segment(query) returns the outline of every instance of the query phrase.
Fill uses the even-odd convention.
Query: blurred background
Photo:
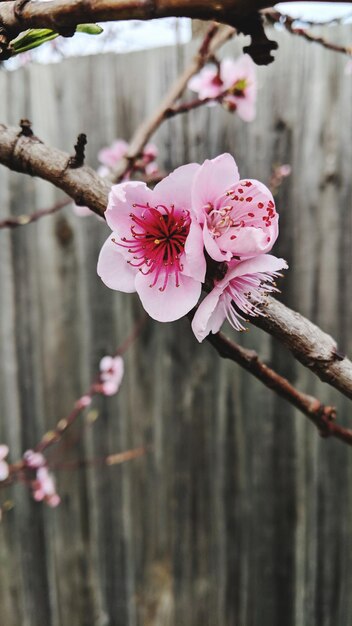
[[[18,485],[0,492],[0,502],[7,510],[0,525],[0,589],[1,625],[10,626],[352,626],[352,494],[352,451],[340,441],[320,439],[316,429],[298,412],[236,366],[221,359],[208,344],[197,344],[186,319],[168,325],[148,320],[125,356],[125,376],[117,397],[98,398],[47,457],[54,468],[61,505],[54,510],[34,502],[25,486]],[[352,76],[345,72],[347,58],[276,29],[270,35],[280,43],[274,64],[258,69],[259,88],[256,120],[248,125],[220,106],[205,107],[164,123],[153,139],[159,149],[158,164],[167,172],[184,163],[205,160],[228,150],[235,157],[242,177],[256,178],[268,185],[274,165],[289,164],[293,170],[275,195],[282,229],[273,253],[287,258],[290,268],[281,284],[281,299],[333,335],[343,351],[351,355],[352,225]],[[81,219],[69,208],[21,229],[0,231],[0,442],[9,444],[11,460],[16,460],[69,412],[95,376],[100,359],[120,346],[144,314],[137,297],[108,290],[96,275],[97,256],[109,230],[95,215]],[[12,126],[29,117],[36,135],[49,144],[71,153],[78,132],[88,135],[86,163],[96,168],[98,150],[120,137],[128,141],[137,125],[152,111],[199,44],[189,23],[179,26],[170,47],[65,58],[58,63],[27,63],[0,71],[0,120]],[[351,411],[346,400],[311,375],[280,345],[255,327],[239,335],[226,326],[228,334],[252,349],[299,388],[337,406],[340,423],[350,424]],[[1,218],[51,206],[64,195],[45,182],[0,169]],[[146,456],[119,466],[79,465],[83,459],[95,459],[143,445],[150,446]],[[352,38],[352,25],[341,25],[322,30],[328,39],[348,45]],[[220,56],[240,56],[243,39],[225,45]]]

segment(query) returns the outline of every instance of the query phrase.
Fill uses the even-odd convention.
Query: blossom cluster
[[[97,174],[104,178],[108,177],[111,171],[115,166],[127,153],[129,146],[127,142],[121,139],[117,139],[109,146],[101,149],[97,154],[100,165],[97,170]],[[158,148],[152,143],[146,145],[140,157],[134,167],[148,176],[152,176],[157,174],[159,170],[156,160],[158,153]],[[73,212],[80,217],[85,217],[93,214],[89,207],[77,205],[73,203]],[[130,172],[127,172],[124,177],[124,181],[130,179]]]
[[[56,491],[54,478],[48,469],[46,459],[40,452],[36,452],[32,450],[28,450],[24,453],[23,458],[24,464],[27,469],[34,472],[34,478],[29,482],[33,497],[38,502],[44,502],[49,506],[53,508],[60,504],[61,500]]]
[[[226,58],[221,61],[218,66],[207,65],[196,75],[190,79],[188,86],[191,90],[197,93],[200,100],[217,100],[221,95],[221,102],[229,111],[235,111],[244,121],[249,122],[255,118],[256,108],[257,86],[255,65],[249,54],[244,54],[235,61],[230,58]]]
[[[260,306],[266,293],[276,291],[275,280],[281,270],[287,267],[286,261],[268,254],[278,237],[278,218],[273,197],[269,189],[259,181],[251,179],[241,179],[234,158],[229,154],[223,154],[212,160],[206,160],[202,165],[194,163],[179,167],[150,190],[144,182],[125,182],[112,187],[105,216],[112,233],[105,242],[99,256],[97,271],[105,284],[112,289],[124,292],[137,292],[145,309],[153,319],[164,322],[174,321],[185,315],[198,304],[203,289],[208,293],[199,305],[193,318],[192,327],[195,335],[200,342],[211,332],[218,332],[226,317],[235,329],[243,330],[243,320],[262,313]]]

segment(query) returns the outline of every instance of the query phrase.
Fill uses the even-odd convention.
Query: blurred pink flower
[[[279,271],[288,267],[285,259],[279,259],[271,255],[260,255],[242,262],[235,261],[231,263],[225,276],[221,281],[217,282],[211,292],[206,296],[197,309],[192,322],[192,330],[200,343],[210,332],[217,334],[226,318],[235,330],[245,330],[242,321],[246,321],[246,316],[255,316],[264,314],[258,305],[263,302],[267,293],[277,291],[274,280],[279,275]]]
[[[0,481],[3,481],[7,479],[9,475],[9,467],[8,463],[4,460],[7,456],[9,452],[9,449],[7,445],[1,444],[0,447]]]
[[[101,383],[100,388],[100,392],[107,396],[114,395],[118,390],[121,384],[124,372],[124,363],[122,357],[118,356],[114,357],[106,356],[100,360],[100,377]]]
[[[30,449],[26,451],[23,455],[23,459],[27,467],[35,469],[39,468],[45,465],[46,464],[46,460],[43,454],[34,451]]]
[[[219,68],[215,67],[206,67],[197,75],[190,79],[188,86],[191,90],[197,92],[199,99],[216,98],[224,92],[230,90],[223,100],[224,104],[231,110],[235,110],[244,121],[250,122],[255,118],[256,110],[257,85],[255,65],[250,56],[246,54],[239,57],[235,62],[232,58],[227,58],[221,61]]]
[[[231,155],[225,153],[212,160],[206,160],[199,168],[194,176],[192,192],[192,207],[202,228],[205,247],[210,257],[216,261],[229,261],[235,257],[243,259],[269,252],[278,236],[278,218],[273,197],[269,189],[259,181],[250,179],[240,180],[237,166],[235,161]]]
[[[189,164],[178,168],[156,185],[152,192],[143,182],[128,182],[112,187],[105,216],[108,224],[113,231],[113,235],[108,237],[100,253],[97,270],[104,283],[110,288],[125,292],[137,292],[145,309],[151,317],[159,321],[173,321],[185,315],[198,301],[201,291],[201,284],[205,276],[206,265],[203,250],[202,229],[193,217],[191,205],[191,189],[194,176],[200,166],[196,164]]]
[[[41,467],[37,470],[35,479],[32,483],[33,493],[33,498],[37,501],[45,501],[49,506],[53,508],[59,505],[61,501],[60,498],[56,492],[55,484],[53,476],[51,475],[46,467]]]

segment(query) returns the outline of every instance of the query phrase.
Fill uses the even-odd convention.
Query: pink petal
[[[8,455],[9,451],[9,447],[7,445],[3,444],[1,444],[0,447],[0,460],[2,460]]]
[[[201,343],[210,332],[215,333],[219,331],[226,317],[226,314],[221,304],[220,298],[222,294],[222,289],[220,289],[216,286],[204,299],[198,307],[196,312],[192,321],[192,329],[198,341]]]
[[[122,237],[131,238],[131,223],[130,212],[140,216],[144,209],[132,206],[137,203],[144,206],[148,204],[153,204],[153,193],[144,182],[136,181],[129,181],[112,186],[109,196],[108,206],[105,212],[105,218],[110,228],[118,233]]]
[[[230,268],[223,280],[218,283],[216,286],[223,289],[230,281],[237,277],[249,274],[262,273],[268,273],[277,272],[283,269],[287,269],[288,267],[287,263],[284,259],[275,257],[275,256],[267,254],[263,254],[236,264],[233,268]]]
[[[193,180],[196,173],[199,169],[200,165],[196,163],[192,163],[177,168],[156,185],[153,192],[153,200],[154,206],[157,204],[163,204],[169,207],[173,205],[177,208],[188,210],[191,208],[191,192]]]
[[[246,97],[236,98],[236,111],[239,116],[242,119],[247,122],[250,122],[254,120],[256,116],[256,110],[255,103]]]
[[[126,153],[128,149],[128,144],[123,140],[115,140],[111,146],[101,149],[98,153],[98,160],[104,165],[108,167],[113,167]]]
[[[163,322],[170,322],[178,319],[184,316],[195,306],[199,299],[201,292],[201,283],[189,277],[182,275],[179,276],[180,285],[176,288],[174,276],[170,276],[168,282],[164,291],[160,292],[159,287],[163,285],[163,276],[154,287],[150,287],[150,276],[146,276],[139,272],[136,278],[136,288],[144,308],[153,319]]]
[[[109,288],[128,293],[136,292],[135,283],[135,278],[137,273],[137,269],[128,264],[120,251],[120,247],[111,241],[112,237],[110,236],[104,244],[100,252],[98,260],[97,271],[102,280]]]
[[[232,255],[231,251],[224,252],[220,250],[219,243],[221,237],[214,239],[209,232],[207,223],[205,220],[203,227],[203,231],[204,245],[206,250],[211,258],[219,262],[228,261],[231,259]]]
[[[4,461],[0,461],[0,481],[6,480],[8,478],[9,474],[9,468],[8,464]]]
[[[192,205],[200,224],[205,220],[205,209],[210,203],[215,204],[217,199],[237,183],[239,176],[237,165],[233,157],[229,153],[225,153],[213,159],[204,161],[194,178],[192,193]]]
[[[112,368],[113,368],[114,363],[114,359],[112,356],[108,356],[108,355],[101,359],[99,366],[101,372],[104,372],[109,370]]]
[[[182,260],[183,268],[183,274],[184,274],[202,282],[204,282],[206,270],[206,262],[204,254],[203,241],[203,235],[201,226],[193,219],[191,223],[190,230],[186,241],[184,250],[185,254]]]
[[[219,237],[217,241],[220,248],[224,250],[230,250],[233,255],[244,257],[250,257],[270,251],[275,240],[274,238],[268,241],[268,233],[261,229],[253,227],[244,227],[238,230],[231,228],[227,233]],[[236,239],[232,240],[233,232],[235,232]]]

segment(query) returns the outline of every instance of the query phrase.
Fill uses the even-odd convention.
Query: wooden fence
[[[295,410],[233,364],[222,361],[209,345],[197,345],[186,320],[163,325],[150,320],[126,357],[126,375],[118,397],[93,401],[99,416],[75,444],[80,429],[74,428],[60,447],[49,454],[52,462],[64,448],[66,460],[96,458],[146,444],[153,448],[149,455],[121,466],[83,468],[76,471],[56,471],[62,504],[55,511],[34,503],[22,485],[1,493],[1,499],[15,502],[0,526],[0,621],[3,626],[352,626],[352,450],[338,441],[320,439],[314,427]],[[282,231],[274,252],[287,258],[291,268],[282,284],[282,299],[334,335],[342,349],[352,355],[352,140],[352,78],[344,74],[346,58],[275,30],[280,46],[274,65],[258,70],[260,88],[257,119],[247,125],[221,108],[206,108],[168,121],[156,134],[161,164],[168,170],[178,165],[230,151],[238,162],[242,176],[268,181],[273,163],[291,163],[293,172],[276,197]],[[0,442],[9,443],[14,461],[70,410],[75,399],[87,388],[101,358],[122,343],[142,313],[137,298],[107,290],[96,275],[97,256],[108,230],[97,218],[77,218],[70,209],[26,227],[0,232]],[[154,107],[193,50],[193,45],[180,48],[72,59],[50,66],[31,65],[15,72],[0,72],[0,120],[11,125],[28,116],[38,137],[69,152],[79,131],[88,133],[88,163],[95,167],[97,150],[117,137],[129,138],[134,128]],[[239,337],[299,387],[338,407],[341,423],[351,423],[352,413],[347,401],[316,380],[276,342],[254,328]],[[63,195],[47,184],[0,168],[1,216],[26,213],[49,206]],[[328,37],[350,42],[352,29],[328,29]],[[227,46],[227,54],[240,53],[238,42]]]

